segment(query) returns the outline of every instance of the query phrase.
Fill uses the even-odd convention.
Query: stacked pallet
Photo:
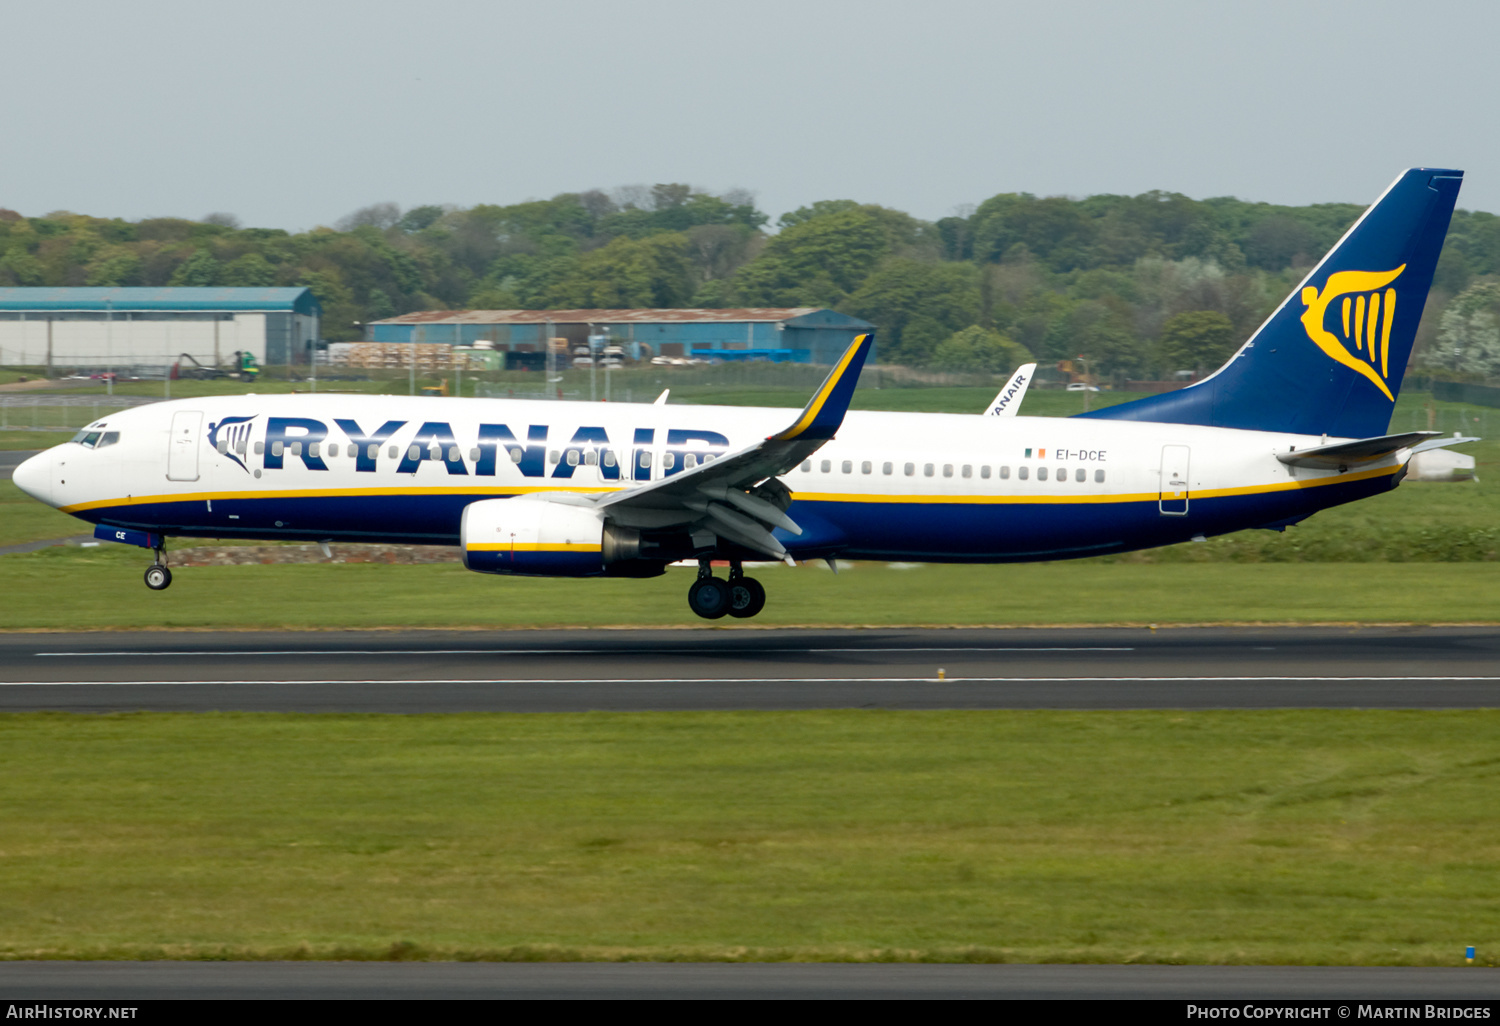
[[[399,370],[411,367],[415,358],[415,367],[421,371],[484,370],[484,362],[464,353],[454,353],[452,345],[444,343],[396,343],[358,342],[354,343],[336,343],[329,346],[329,360],[331,364],[352,368],[376,370]]]

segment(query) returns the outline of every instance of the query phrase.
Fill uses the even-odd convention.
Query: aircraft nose
[[[51,451],[35,454],[14,469],[12,479],[15,485],[27,495],[40,501],[47,502],[51,483]]]

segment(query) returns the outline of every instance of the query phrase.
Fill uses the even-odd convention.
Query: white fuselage
[[[30,495],[91,522],[173,535],[456,543],[463,506],[483,497],[616,491],[755,444],[786,425],[793,410],[756,408],[377,396],[277,395],[176,400],[111,414],[89,430],[119,434],[114,444],[90,449],[77,441],[52,448],[19,468],[15,481]],[[1408,454],[1404,451],[1353,472],[1299,469],[1279,463],[1275,454],[1327,441],[1311,436],[1129,421],[849,411],[835,438],[781,479],[794,494],[794,516],[806,533],[783,538],[793,555],[987,562],[1079,556],[1138,548],[1286,521],[1393,486]]]

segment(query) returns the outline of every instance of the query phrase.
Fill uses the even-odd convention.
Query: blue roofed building
[[[483,341],[504,352],[544,352],[547,338],[564,338],[571,345],[585,343],[590,335],[608,334],[611,343],[624,347],[634,360],[659,356],[734,361],[754,360],[833,364],[857,334],[872,328],[870,323],[825,308],[676,309],[473,310],[416,312],[371,323],[367,328],[369,341],[437,343],[470,346]]]
[[[319,337],[322,308],[313,293],[306,287],[260,288],[176,287],[0,287],[0,364],[86,369],[163,366],[186,352],[201,363],[216,366],[227,362],[234,351],[249,351],[263,365],[307,364],[311,346]]]

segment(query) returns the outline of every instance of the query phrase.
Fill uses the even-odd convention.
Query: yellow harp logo
[[[1389,345],[1397,295],[1395,289],[1387,287],[1404,271],[1405,264],[1386,272],[1342,271],[1329,275],[1321,293],[1311,285],[1302,290],[1301,298],[1307,308],[1300,318],[1310,339],[1333,360],[1365,376],[1393,403],[1394,398],[1385,381],[1389,373]],[[1342,339],[1327,329],[1325,322],[1331,303],[1340,297]]]

